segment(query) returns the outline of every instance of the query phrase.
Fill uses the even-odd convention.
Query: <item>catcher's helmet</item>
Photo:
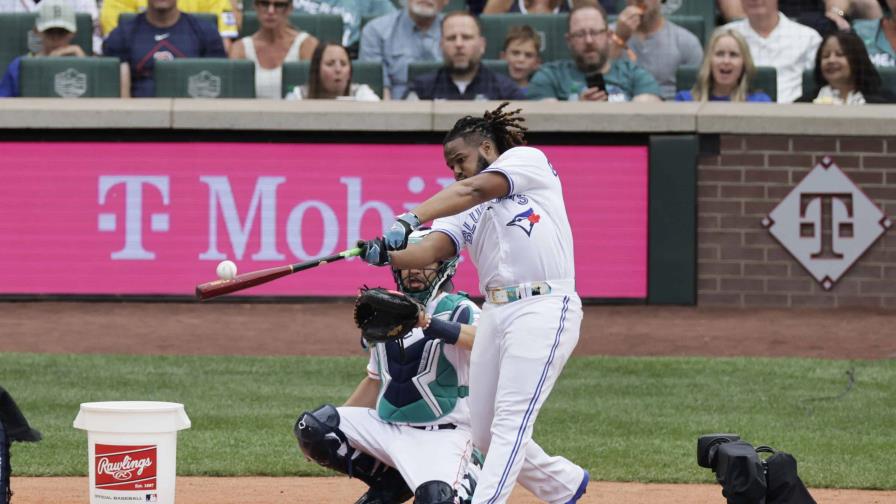
[[[450,281],[456,271],[456,267],[460,257],[455,257],[439,262],[434,275],[431,275],[432,269],[421,268],[425,274],[424,287],[420,289],[411,289],[405,286],[401,277],[401,270],[392,268],[392,271],[398,290],[413,298],[424,305],[441,290],[450,291],[453,287]],[[419,243],[426,236],[433,231],[429,228],[420,228],[410,234],[407,241],[408,245]]]

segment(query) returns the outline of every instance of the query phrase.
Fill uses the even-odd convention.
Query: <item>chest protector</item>
[[[394,423],[432,423],[452,412],[460,398],[466,397],[470,391],[467,385],[460,385],[457,369],[444,353],[444,344],[441,340],[427,339],[421,329],[414,329],[404,340],[404,353],[396,341],[374,345],[372,351],[376,352],[376,361],[381,382],[380,397],[377,403],[377,413],[382,420]],[[443,299],[436,307],[435,313],[452,312],[458,303],[456,299]],[[461,296],[448,296],[445,298],[457,298]]]

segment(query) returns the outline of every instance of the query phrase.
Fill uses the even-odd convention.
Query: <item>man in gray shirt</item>
[[[661,97],[666,100],[674,99],[676,91],[675,77],[677,69],[681,66],[700,66],[703,56],[703,50],[697,37],[688,30],[665,19],[661,10],[661,0],[627,0],[628,6],[620,13],[612,35],[613,56],[631,59],[652,74],[661,87]]]
[[[407,91],[408,64],[417,61],[442,61],[442,54],[440,46],[441,32],[441,12],[448,0],[407,0],[407,8],[375,19],[366,24],[362,32],[359,59],[363,61],[382,61],[384,72],[383,79],[385,99],[401,99]]]

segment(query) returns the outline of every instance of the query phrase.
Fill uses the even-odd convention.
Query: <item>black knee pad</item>
[[[414,495],[414,504],[454,504],[455,500],[455,492],[451,486],[445,482],[436,480],[432,480],[419,485]]]
[[[301,451],[310,459],[325,467],[345,472],[342,468],[348,447],[345,436],[338,428],[340,420],[338,412],[333,405],[327,404],[311,412],[303,412],[296,421],[294,428],[294,434],[298,441]]]

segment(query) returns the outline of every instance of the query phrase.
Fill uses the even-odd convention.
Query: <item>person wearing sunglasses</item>
[[[229,52],[230,59],[249,59],[255,63],[255,85],[257,98],[278,99],[282,98],[281,86],[282,78],[282,67],[285,61],[309,60],[319,42],[315,37],[290,25],[289,17],[293,10],[291,0],[254,0],[255,7],[260,25],[258,31],[235,42]]]

